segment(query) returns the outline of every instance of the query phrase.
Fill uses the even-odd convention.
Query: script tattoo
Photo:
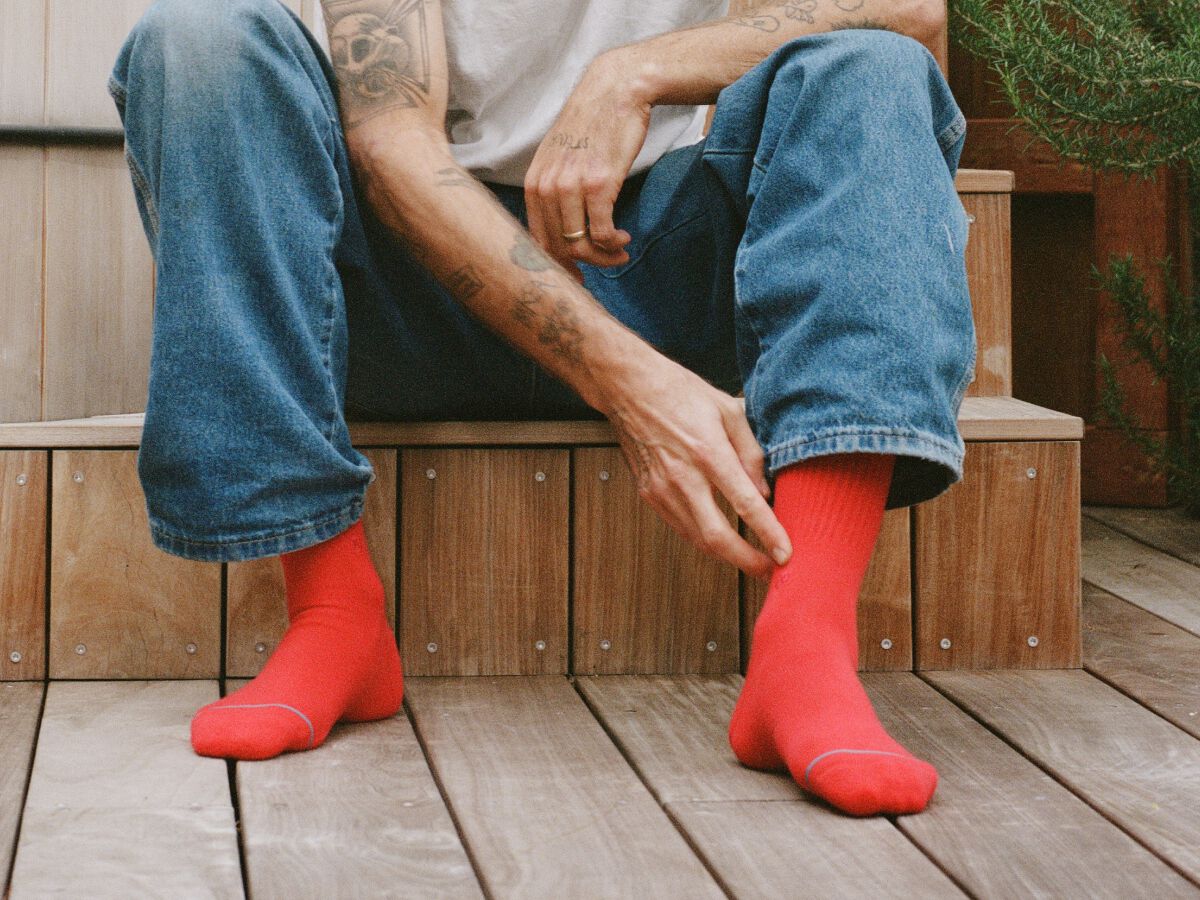
[[[519,231],[516,236],[514,244],[510,251],[510,258],[512,262],[521,268],[528,271],[539,272],[548,270],[553,267],[554,263],[532,240],[525,231]]]
[[[338,84],[346,127],[350,128],[382,112],[396,108],[421,106],[427,102],[430,90],[430,66],[424,0],[325,0],[324,7],[331,56]]]
[[[587,135],[581,136],[574,135],[568,132],[555,132],[550,137],[550,145],[554,147],[571,150],[586,149],[589,147],[589,139]]]
[[[581,346],[583,338],[578,319],[568,300],[552,295],[553,285],[534,279],[516,300],[512,309],[512,317],[537,335],[539,342],[548,346],[551,351],[578,364],[582,362]]]

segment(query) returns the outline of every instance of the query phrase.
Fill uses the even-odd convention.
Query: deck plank
[[[925,677],[1126,831],[1200,885],[1200,742],[1086,672],[1075,670],[1054,671],[926,672]]]
[[[576,686],[650,788],[735,896],[791,896],[802,882],[807,896],[962,896],[956,887],[885,818],[853,819],[805,797],[789,775],[754,771],[739,765],[728,745],[727,724],[743,678],[738,675],[686,676],[597,676],[576,678]]]
[[[41,897],[53,894],[94,897],[167,896],[242,897],[235,822],[224,761],[197,756],[189,745],[188,724],[196,708],[218,697],[216,681],[52,681],[49,685],[13,871],[12,898]]]
[[[975,896],[1047,898],[1195,897],[1195,888],[1155,856],[921,680],[911,674],[886,677],[871,675],[863,679],[876,709],[894,737],[915,754],[931,762],[939,771],[939,785],[929,808],[921,814],[897,819],[900,829]]]
[[[1082,509],[1083,515],[1097,520],[1141,542],[1193,565],[1200,566],[1200,520],[1186,516],[1180,508],[1159,509],[1085,505]]]
[[[1200,737],[1200,638],[1161,619],[1099,588],[1084,584],[1084,667],[1196,737]]]
[[[0,894],[3,890],[12,865],[14,845],[18,830],[42,704],[44,685],[40,682],[0,683]]]
[[[1083,516],[1082,569],[1083,579],[1196,635],[1200,635],[1200,568],[1144,544],[1088,516]]]
[[[644,896],[717,897],[725,896],[563,676],[503,677],[416,677],[405,683],[416,728],[461,829],[486,891],[495,897],[558,898],[569,892],[591,898]]]
[[[251,894],[260,897],[342,897],[350,884],[356,896],[411,898],[478,898],[484,896],[407,717],[401,712],[386,721],[338,724],[317,752],[287,753],[269,760],[237,763],[236,774],[247,878]],[[233,692],[248,681],[229,679],[226,691]]]

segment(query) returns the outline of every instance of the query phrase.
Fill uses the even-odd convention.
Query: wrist
[[[607,416],[624,405],[629,392],[639,392],[638,385],[645,383],[647,375],[665,359],[655,348],[619,321],[612,319],[597,346],[597,350],[586,366],[586,377],[574,386],[586,402],[595,409]]]
[[[616,96],[623,99],[632,108],[650,108],[659,102],[663,80],[662,66],[654,54],[646,52],[642,44],[635,43],[617,47],[600,54],[592,63],[588,70],[595,68],[608,83],[609,90]]]

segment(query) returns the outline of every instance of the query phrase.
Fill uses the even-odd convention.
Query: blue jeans
[[[197,560],[246,560],[303,548],[339,533],[358,520],[373,468],[351,444],[346,419],[439,420],[599,418],[574,391],[471,317],[376,219],[352,180],[326,57],[298,19],[276,0],[158,0],[134,28],[119,54],[109,85],[126,131],[126,155],[158,274],[148,396],[138,467],[154,543],[165,552]],[[897,454],[888,509],[930,500],[961,478],[964,447],[955,420],[974,367],[976,341],[964,264],[967,218],[953,186],[966,123],[930,52],[911,38],[880,30],[854,29],[793,39],[720,93],[710,133],[702,142],[670,152],[622,186],[614,220],[632,235],[629,262],[613,268],[583,267],[587,287],[600,303],[657,349],[732,394],[744,389],[747,417],[767,455],[769,479],[784,466],[817,455],[855,451]],[[525,224],[523,189],[489,184],[499,201]]]

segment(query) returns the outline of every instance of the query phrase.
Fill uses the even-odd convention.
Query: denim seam
[[[133,180],[135,189],[143,200],[153,233],[154,243],[157,246],[160,230],[160,220],[155,199],[148,183],[127,142],[126,141],[124,152],[125,159]]]
[[[120,103],[124,103],[127,99],[127,90],[114,76],[110,75],[107,84],[108,91],[112,97]]]
[[[150,527],[155,534],[167,541],[183,545],[199,547],[236,547],[273,541],[318,530],[329,523],[334,522],[354,512],[364,504],[360,497],[341,507],[335,513],[316,519],[306,519],[289,529],[255,537],[236,539],[219,539],[211,540],[185,537],[174,532],[154,516],[148,516]]]
[[[701,210],[700,212],[672,226],[668,229],[656,235],[643,246],[637,257],[633,259],[623,268],[615,272],[611,272],[604,269],[599,269],[600,274],[609,279],[616,279],[635,268],[641,261],[649,250],[661,240],[681,228],[708,215],[708,210]]]
[[[766,451],[768,473],[774,476],[780,469],[809,457],[846,452],[889,453],[896,455],[914,456],[955,469],[960,469],[962,456],[957,447],[947,445],[935,436],[926,432],[914,431],[899,431],[892,429],[874,429],[852,434],[842,432],[822,433],[812,437],[778,446]],[[874,439],[871,446],[849,447],[842,443],[843,438],[862,437]],[[806,447],[814,450],[806,456],[803,451]]]
[[[943,154],[947,152],[958,138],[966,131],[967,125],[965,115],[960,110],[951,122],[938,132],[937,141]]]
[[[957,455],[957,447],[928,432],[910,428],[883,427],[860,425],[838,426],[819,430],[816,434],[777,443],[766,450],[768,456],[774,456],[800,446],[845,436],[890,436],[911,438],[923,443],[927,443],[935,447],[948,450]]]

